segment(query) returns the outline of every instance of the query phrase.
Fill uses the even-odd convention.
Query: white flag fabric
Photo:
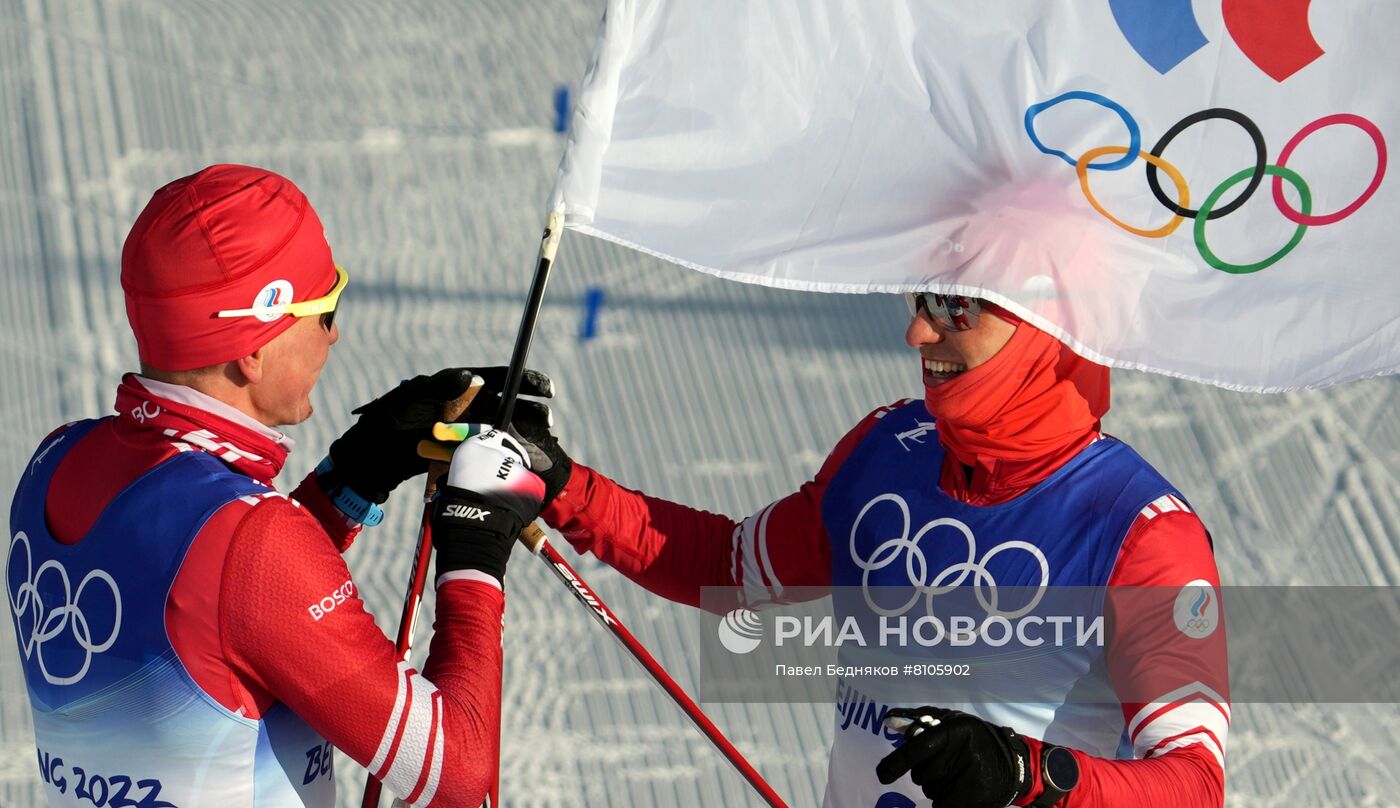
[[[552,204],[571,228],[726,278],[787,288],[831,292],[895,292],[930,289],[982,295],[1009,307],[1096,360],[1255,392],[1298,389],[1400,371],[1400,182],[1387,177],[1387,145],[1400,136],[1400,4],[1392,0],[1176,0],[802,0],[611,0],[579,99]]]

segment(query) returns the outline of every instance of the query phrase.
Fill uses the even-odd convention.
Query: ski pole
[[[413,563],[399,624],[396,646],[402,660],[407,661],[411,652],[414,633],[432,552],[432,542],[430,521],[432,500],[439,481],[448,467],[440,460],[430,464],[424,487],[424,506]],[[459,397],[443,405],[441,415],[445,422],[455,421],[469,406],[484,384],[484,380],[476,376],[466,391]],[[377,808],[383,784],[371,774],[367,779],[361,808]],[[494,783],[491,792],[493,799],[497,790]]]
[[[524,361],[531,341],[549,272],[562,234],[563,216],[559,213],[552,213],[542,239],[536,271],[502,394],[502,400],[495,424],[498,428],[508,424],[513,411],[524,369]],[[412,638],[421,602],[432,552],[431,525],[431,499],[436,490],[436,482],[441,473],[441,466],[434,470],[431,466],[425,488],[425,502],[412,569],[401,614],[396,646],[406,662],[412,648]],[[367,779],[361,808],[377,808],[383,784],[371,775]],[[453,411],[444,408],[444,422],[452,422],[465,409],[480,388],[479,384],[469,389],[463,397],[461,406]],[[494,774],[486,805],[498,805],[499,770]],[[540,528],[531,523],[522,533],[522,539],[529,535],[532,540],[542,540],[545,536]],[[451,461],[449,456],[438,460]]]
[[[541,531],[537,542],[532,544],[530,538],[522,534],[521,541],[546,563],[556,576],[632,656],[679,707],[767,803],[774,808],[787,808],[786,804],[742,754],[626,627],[622,624],[611,610],[582,579],[562,555],[549,543]]]
[[[535,555],[541,558],[555,575],[640,664],[757,792],[774,808],[787,808],[783,800],[626,627],[547,540],[542,530],[529,531],[522,532],[521,541]],[[503,428],[510,422],[551,267],[562,235],[564,219],[562,212],[556,211],[549,215],[527,304],[517,336],[496,422],[497,428]]]
[[[582,579],[562,555],[550,545],[541,529],[534,523],[521,532],[522,543],[545,562],[553,573],[642,666],[712,743],[772,808],[788,808],[784,801],[625,626]],[[522,318],[495,425],[500,428],[508,424],[513,411],[549,274],[562,235],[563,215],[558,211],[549,215],[526,308]],[[426,573],[426,561],[419,559],[417,565],[424,568],[424,576],[414,576],[405,603],[405,615],[417,610]],[[369,791],[367,786],[365,808],[377,805],[378,790],[374,791],[376,803],[368,803]],[[421,535],[429,535],[426,510]]]
[[[555,575],[632,656],[746,780],[773,808],[786,808],[785,804],[775,791],[651,654],[579,575],[558,550],[549,543],[543,530],[531,523],[521,534],[520,541],[532,554],[541,558]],[[438,460],[450,459],[451,453],[439,443],[424,441],[419,444],[420,454]],[[449,442],[461,439],[449,428],[435,428],[434,436],[438,441]]]

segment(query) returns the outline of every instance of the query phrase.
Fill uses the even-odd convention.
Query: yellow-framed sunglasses
[[[339,298],[348,282],[348,273],[341,265],[334,264],[338,281],[326,295],[314,299],[277,305],[262,306],[250,308],[217,311],[216,317],[227,318],[251,316],[290,315],[297,318],[318,315],[322,315],[322,325],[328,331],[333,328]]]

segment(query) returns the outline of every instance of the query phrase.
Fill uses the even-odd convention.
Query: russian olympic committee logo
[[[1327,115],[1310,122],[1291,137],[1271,164],[1262,130],[1248,117],[1235,109],[1213,108],[1192,113],[1171,126],[1148,152],[1142,149],[1141,131],[1134,117],[1121,105],[1100,94],[1084,91],[1071,91],[1026,108],[1023,125],[1034,147],[1043,153],[1060,158],[1076,170],[1082,192],[1092,207],[1115,225],[1143,238],[1166,238],[1186,219],[1194,220],[1193,236],[1198,252],[1210,267],[1233,274],[1253,273],[1274,265],[1297,247],[1309,227],[1329,225],[1349,217],[1367,203],[1380,186],[1387,168],[1387,146],[1382,133],[1374,123],[1359,115],[1344,113]],[[1311,188],[1298,173],[1287,167],[1288,159],[1306,138],[1323,128],[1340,125],[1357,127],[1374,142],[1376,169],[1367,187],[1349,204],[1326,214],[1313,214]],[[1162,156],[1171,142],[1191,126],[1218,119],[1239,125],[1254,143],[1255,163],[1226,178],[1194,209],[1190,207],[1192,194],[1183,173]],[[1297,226],[1289,240],[1274,253],[1256,262],[1238,264],[1225,261],[1212,251],[1206,239],[1206,224],[1237,211],[1258,190],[1266,176],[1272,177],[1272,199],[1279,212]],[[1128,129],[1128,146],[1108,145],[1092,148],[1077,157],[1046,145],[1036,132],[1035,119],[1056,105],[1076,100],[1093,103],[1116,113]],[[1146,165],[1146,181],[1154,197],[1173,217],[1164,225],[1151,229],[1130,225],[1108,212],[1094,195],[1089,182],[1089,170],[1118,171],[1131,166],[1140,156]],[[1176,190],[1174,200],[1161,187],[1158,171],[1166,173]],[[1295,208],[1285,196],[1283,186],[1285,181],[1296,190],[1300,204]],[[1245,187],[1223,205],[1222,197],[1241,182]],[[1099,160],[1107,155],[1122,155],[1116,160]]]
[[[255,296],[252,308],[256,309],[269,308],[289,304],[293,301],[294,293],[292,284],[284,279],[277,279],[264,286]],[[272,322],[283,316],[281,310],[273,313],[255,315],[257,319],[263,322]]]
[[[1286,2],[1269,0],[1221,0],[1221,18],[1230,37],[1250,61],[1277,82],[1282,82],[1322,56],[1324,52],[1311,32],[1308,16],[1309,0]],[[1123,36],[1144,61],[1160,73],[1166,74],[1209,42],[1196,17],[1190,0],[1108,0],[1113,17]]]
[[[93,656],[109,649],[115,642],[120,632],[122,603],[119,588],[110,574],[100,568],[89,571],[74,591],[65,567],[58,561],[48,560],[34,570],[32,552],[27,535],[21,531],[14,536],[7,564],[7,581],[13,582],[19,550],[23,548],[25,556],[23,582],[11,589],[10,604],[24,659],[36,658],[41,674],[48,683],[55,685],[71,685],[81,681],[89,670]],[[83,662],[76,672],[62,676],[49,671],[44,655],[45,643],[71,634],[72,639],[84,653]],[[80,607],[88,590],[94,593],[87,597],[89,608],[110,609],[112,623],[107,635],[99,642],[94,641],[88,618]],[[61,584],[62,604],[47,612],[39,588],[45,580]],[[110,599],[110,605],[100,589],[105,589]]]
[[[1173,616],[1175,624],[1182,633],[1194,639],[1203,639],[1213,634],[1219,624],[1219,599],[1212,585],[1203,579],[1198,579],[1187,583],[1179,592],[1173,605]]]
[[[1044,596],[1050,577],[1048,561],[1039,548],[1024,540],[1011,540],[995,545],[979,557],[974,534],[966,524],[957,519],[948,517],[934,519],[924,524],[911,535],[911,518],[908,505],[899,494],[889,493],[872,498],[859,512],[850,530],[849,549],[852,560],[862,571],[862,587],[866,603],[872,611],[883,616],[898,616],[906,613],[921,596],[925,598],[927,615],[933,616],[933,598],[951,591],[971,579],[974,593],[980,606],[988,615],[1016,619],[1032,611]],[[1039,565],[1040,579],[1034,596],[1021,608],[1003,612],[999,599],[997,582],[987,568],[988,561],[1000,553],[1013,551],[1027,552]],[[870,573],[889,567],[901,558],[914,594],[901,606],[891,609],[882,606],[871,596]],[[902,517],[902,527],[899,535],[885,539],[864,559],[857,546],[857,537],[866,515],[881,504],[898,509]],[[952,564],[937,573],[933,573],[923,549],[923,541],[945,540],[950,532],[962,538],[967,547],[966,559]]]

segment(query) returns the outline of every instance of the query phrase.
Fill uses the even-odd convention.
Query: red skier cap
[[[129,232],[122,252],[121,277],[128,317],[142,361],[153,368],[169,371],[192,370],[247,356],[293,325],[297,319],[289,314],[217,318],[218,311],[287,304],[321,297],[336,284],[337,274],[322,224],[303,193],[288,179],[265,169],[236,165],[214,165],[169,184],[155,192]]]

